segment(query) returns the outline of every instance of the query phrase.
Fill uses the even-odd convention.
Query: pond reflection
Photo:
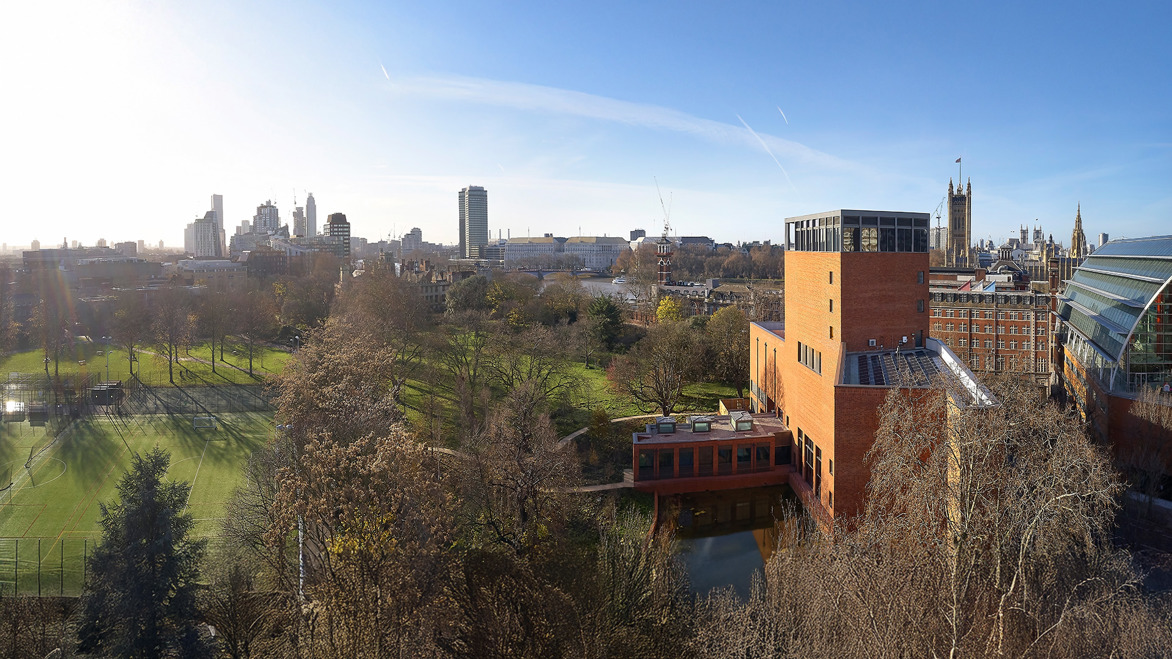
[[[692,592],[703,597],[710,589],[732,586],[742,600],[748,597],[752,573],[762,570],[776,543],[777,525],[785,510],[793,510],[799,503],[787,485],[718,492],[705,492],[666,497],[659,503],[663,522],[676,521],[678,551],[688,570]]]

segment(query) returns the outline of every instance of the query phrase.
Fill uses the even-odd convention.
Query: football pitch
[[[263,445],[272,432],[272,413],[220,413],[216,429],[197,429],[191,416],[163,415],[85,418],[75,421],[55,444],[42,428],[23,423],[0,423],[0,488],[8,486],[0,495],[0,588],[19,582],[21,592],[42,591],[42,580],[49,580],[49,589],[56,594],[59,579],[79,585],[84,556],[101,536],[99,503],[112,501],[117,495],[116,485],[130,465],[132,455],[160,446],[171,454],[168,479],[185,481],[192,486],[186,510],[196,519],[196,536],[215,537],[232,491],[242,480],[243,468],[252,452]]]

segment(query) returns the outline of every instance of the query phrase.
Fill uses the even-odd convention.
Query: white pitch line
[[[11,485],[8,489],[10,503],[18,490],[22,489],[25,481],[31,479],[32,473],[42,465],[59,448],[58,443],[70,433],[73,431],[74,423],[72,420],[58,435],[54,437],[50,444],[41,449],[41,451],[34,459],[32,464],[24,469],[24,473],[14,478]],[[14,463],[19,464],[19,460]]]
[[[197,481],[199,472],[200,471],[206,450],[210,441],[210,436],[209,439],[205,441],[205,447],[201,453],[201,457],[194,476],[189,490],[189,494],[182,512],[185,513],[189,505],[190,499]]]

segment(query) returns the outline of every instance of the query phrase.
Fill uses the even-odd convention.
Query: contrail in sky
[[[380,62],[380,68],[381,68],[384,75],[389,82],[390,79],[389,75],[387,72],[384,65]]]
[[[737,118],[742,124],[760,143],[765,150],[771,157],[782,171],[790,185],[796,193],[796,188],[793,184],[787,172],[780,162],[773,153],[766,143],[747,123],[738,113]]]
[[[777,108],[779,112],[785,121],[785,122],[788,127],[788,119],[785,114],[778,105]]]

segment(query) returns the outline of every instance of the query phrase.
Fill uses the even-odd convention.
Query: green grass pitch
[[[272,413],[235,413],[217,415],[219,422],[217,429],[194,429],[192,417],[144,416],[111,419],[100,417],[75,421],[66,435],[35,458],[30,469],[24,468],[31,452],[47,444],[43,428],[34,428],[25,423],[0,423],[0,487],[14,483],[0,495],[0,593],[8,592],[17,581],[21,593],[71,591],[80,586],[83,554],[101,536],[99,503],[110,501],[116,496],[116,484],[129,466],[132,452],[143,452],[158,445],[172,454],[168,477],[192,484],[187,510],[196,520],[196,535],[208,537],[217,535],[227,500],[242,478],[242,470],[252,452],[262,446],[272,433]]]

